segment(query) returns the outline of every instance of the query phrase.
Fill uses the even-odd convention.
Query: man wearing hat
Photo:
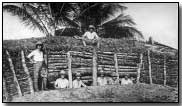
[[[68,88],[69,86],[69,81],[65,78],[65,74],[66,74],[64,70],[61,70],[60,74],[61,78],[59,78],[55,81],[55,85],[54,83],[55,88]]]
[[[111,77],[112,75],[112,78],[110,82],[111,85],[119,85],[120,83],[119,78],[118,80],[117,75],[114,71],[114,73],[112,73]]]
[[[99,86],[103,86],[108,84],[107,78],[104,76],[104,72],[101,68],[100,73],[100,77],[97,78],[97,85]]]
[[[86,43],[93,44],[95,45],[96,44],[99,49],[99,38],[97,34],[94,30],[95,30],[95,27],[93,25],[89,25],[89,31],[88,31],[84,33],[82,41],[84,46],[86,46]]]
[[[73,88],[77,88],[86,87],[86,85],[82,82],[81,78],[81,74],[77,72],[75,76],[76,76],[76,78],[73,82]]]
[[[27,59],[28,57],[33,64],[34,62],[34,78],[33,82],[35,91],[39,91],[38,86],[38,79],[41,68],[42,70],[42,65],[45,60],[45,63],[46,65],[47,63],[45,59],[46,59],[47,58],[44,59],[45,56],[46,56],[43,52],[43,46],[42,42],[37,42],[36,45],[36,49],[31,52],[27,57]]]
[[[132,80],[127,77],[130,75],[126,74],[125,73],[125,77],[121,79],[121,85],[133,84]]]

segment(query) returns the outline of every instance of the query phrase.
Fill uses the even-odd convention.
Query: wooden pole
[[[4,97],[3,100],[5,103],[8,100],[8,93],[6,88],[6,81],[3,76],[3,97]],[[5,98],[5,99],[4,99]],[[5,101],[4,100],[5,100]]]
[[[22,65],[26,74],[28,75],[28,80],[30,88],[30,93],[33,94],[34,94],[33,83],[32,78],[31,80],[30,74],[25,62],[25,58],[23,50],[21,51],[22,61]]]
[[[68,66],[68,73],[69,83],[69,87],[72,88],[72,77],[71,64],[71,59],[72,61],[71,57],[72,59],[70,52],[67,52]]]
[[[166,75],[166,56],[164,54],[164,87],[166,84],[166,78],[167,80]]]
[[[140,79],[141,67],[143,63],[143,54],[141,52],[140,57],[140,63],[138,64],[137,77],[137,83],[141,82],[139,81]]]
[[[150,84],[152,84],[152,78],[151,67],[151,63],[150,54],[150,50],[148,50],[148,60],[149,70],[149,74]]]
[[[93,73],[92,71],[93,76],[92,74],[93,80],[93,86],[96,86],[97,84],[97,55],[95,47],[93,50]]]
[[[117,54],[115,52],[114,56],[115,66],[116,73],[117,75],[117,79],[119,79],[118,66]]]
[[[15,69],[14,71],[14,66],[12,62],[12,59],[11,59],[8,51],[6,51],[6,55],[7,54],[10,67],[10,68],[13,73],[13,75],[14,83],[18,92],[18,95],[21,96],[22,96],[22,94],[20,86],[18,82],[18,80],[16,76]]]

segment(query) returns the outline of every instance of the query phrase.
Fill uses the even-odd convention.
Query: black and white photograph
[[[2,91],[2,103],[17,103],[21,102],[28,103],[71,103],[75,102],[84,103],[179,103],[179,47],[179,2],[142,2],[138,3],[134,2],[2,2]]]

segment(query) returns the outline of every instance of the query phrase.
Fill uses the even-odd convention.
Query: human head
[[[129,75],[127,73],[124,78],[127,79],[128,79]]]
[[[100,72],[100,76],[103,77],[104,77],[104,72],[101,68]]]
[[[63,78],[65,78],[65,74],[66,74],[64,70],[61,70],[60,73],[61,78],[65,79]]]
[[[116,73],[112,73],[112,79],[115,80],[117,79],[117,74]]]
[[[76,75],[75,75],[77,80],[80,80],[81,76],[81,74],[77,72]]]
[[[40,41],[36,43],[36,49],[42,50],[43,46],[42,41],[41,43]]]
[[[95,27],[93,25],[89,25],[89,31],[92,32],[94,31]]]

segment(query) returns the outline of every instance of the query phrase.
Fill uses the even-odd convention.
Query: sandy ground
[[[92,86],[86,88],[72,89],[61,89],[45,91],[35,92],[35,94],[33,95],[29,95],[29,94],[22,97],[18,97],[13,99],[12,102],[178,102],[178,91],[173,88],[161,86],[162,85],[157,85],[139,84],[135,84],[133,85],[120,85],[116,86],[116,85],[98,86],[94,87]]]

